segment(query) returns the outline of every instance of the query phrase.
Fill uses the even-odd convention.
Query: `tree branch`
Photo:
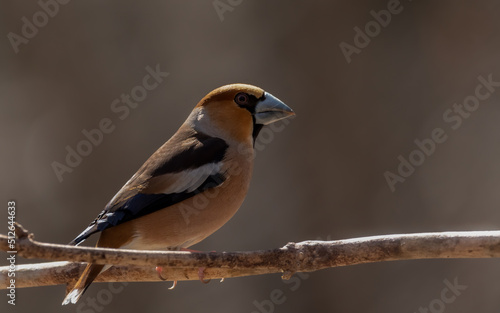
[[[283,273],[283,278],[288,279],[294,272],[309,272],[327,268],[367,263],[400,260],[441,258],[485,258],[500,257],[500,231],[454,232],[408,234],[376,236],[333,241],[306,241],[298,243],[289,243],[281,248],[263,251],[241,252],[194,252],[174,251],[164,252],[81,247],[37,242],[20,225],[16,229],[16,256],[52,260],[80,262],[89,262],[115,265],[111,269],[100,275],[96,281],[106,282],[127,281],[160,281],[154,268],[158,265],[164,266],[164,275],[170,280],[198,280],[198,268],[205,267],[205,278],[225,278],[277,273]],[[64,262],[54,262],[16,266],[16,288],[63,284],[78,278],[85,264]],[[0,267],[0,290],[9,287],[7,274],[10,267]],[[8,237],[0,234],[0,250],[9,251]]]

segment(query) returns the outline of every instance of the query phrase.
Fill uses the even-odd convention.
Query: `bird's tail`
[[[66,295],[61,305],[65,305],[70,303],[75,304],[83,294],[97,276],[102,272],[105,265],[89,263],[86,267],[84,271],[77,282],[71,289],[67,291]]]

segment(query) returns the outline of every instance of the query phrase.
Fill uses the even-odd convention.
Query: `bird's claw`
[[[212,279],[205,280],[204,277],[204,273],[205,267],[200,267],[198,270],[198,276],[200,281],[205,284],[209,283],[211,280]],[[189,249],[185,248],[181,248],[180,250],[182,251],[193,252],[198,253],[196,252],[201,252],[203,251]],[[210,251],[213,252],[217,252],[215,251]]]
[[[157,265],[156,270],[158,274],[158,276],[161,280],[165,281],[168,279],[164,277],[163,278],[162,271],[163,273],[163,268],[159,266],[158,267]],[[173,285],[167,289],[171,290],[175,288],[177,284],[177,280],[174,280],[173,283]]]
[[[198,276],[200,281],[205,284],[209,283],[211,280],[212,279],[205,280],[204,277],[204,272],[205,268],[204,267],[200,267],[198,270]]]
[[[172,290],[177,286],[177,280],[173,281],[173,282],[172,286],[167,289]]]
[[[157,273],[159,278],[164,281],[165,281],[167,280],[168,279],[162,276],[163,268],[159,266],[158,265],[155,269]]]

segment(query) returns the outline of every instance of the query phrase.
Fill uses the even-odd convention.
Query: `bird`
[[[273,95],[256,86],[238,83],[222,86],[208,93],[194,108],[185,121],[169,140],[157,149],[106,205],[102,211],[70,244],[78,245],[94,233],[100,233],[96,247],[146,250],[178,250],[185,249],[203,240],[224,225],[235,214],[242,204],[248,191],[252,174],[255,151],[254,145],[260,131],[267,125],[295,115],[292,109]],[[112,266],[88,263],[76,283],[68,289],[62,304],[76,303],[98,275]]]

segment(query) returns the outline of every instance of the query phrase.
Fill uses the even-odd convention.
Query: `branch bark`
[[[288,279],[294,272],[309,272],[327,268],[385,261],[443,258],[500,258],[500,231],[449,232],[387,235],[331,241],[306,241],[298,243],[289,243],[281,248],[247,252],[195,252],[173,251],[165,252],[95,248],[43,243],[35,241],[33,236],[19,226],[16,230],[16,257],[35,258],[73,262],[57,262],[22,265],[16,267],[16,288],[43,286],[62,284],[76,280],[86,264],[77,262],[89,262],[114,265],[111,269],[100,275],[96,281],[105,282],[132,281],[160,281],[155,270],[156,265],[164,266],[164,275],[170,280],[198,280],[198,268],[205,267],[205,278],[225,278],[277,273],[282,273],[284,279]],[[0,267],[0,290],[9,287],[7,274],[10,267]],[[0,234],[0,250],[9,251],[8,237]]]

